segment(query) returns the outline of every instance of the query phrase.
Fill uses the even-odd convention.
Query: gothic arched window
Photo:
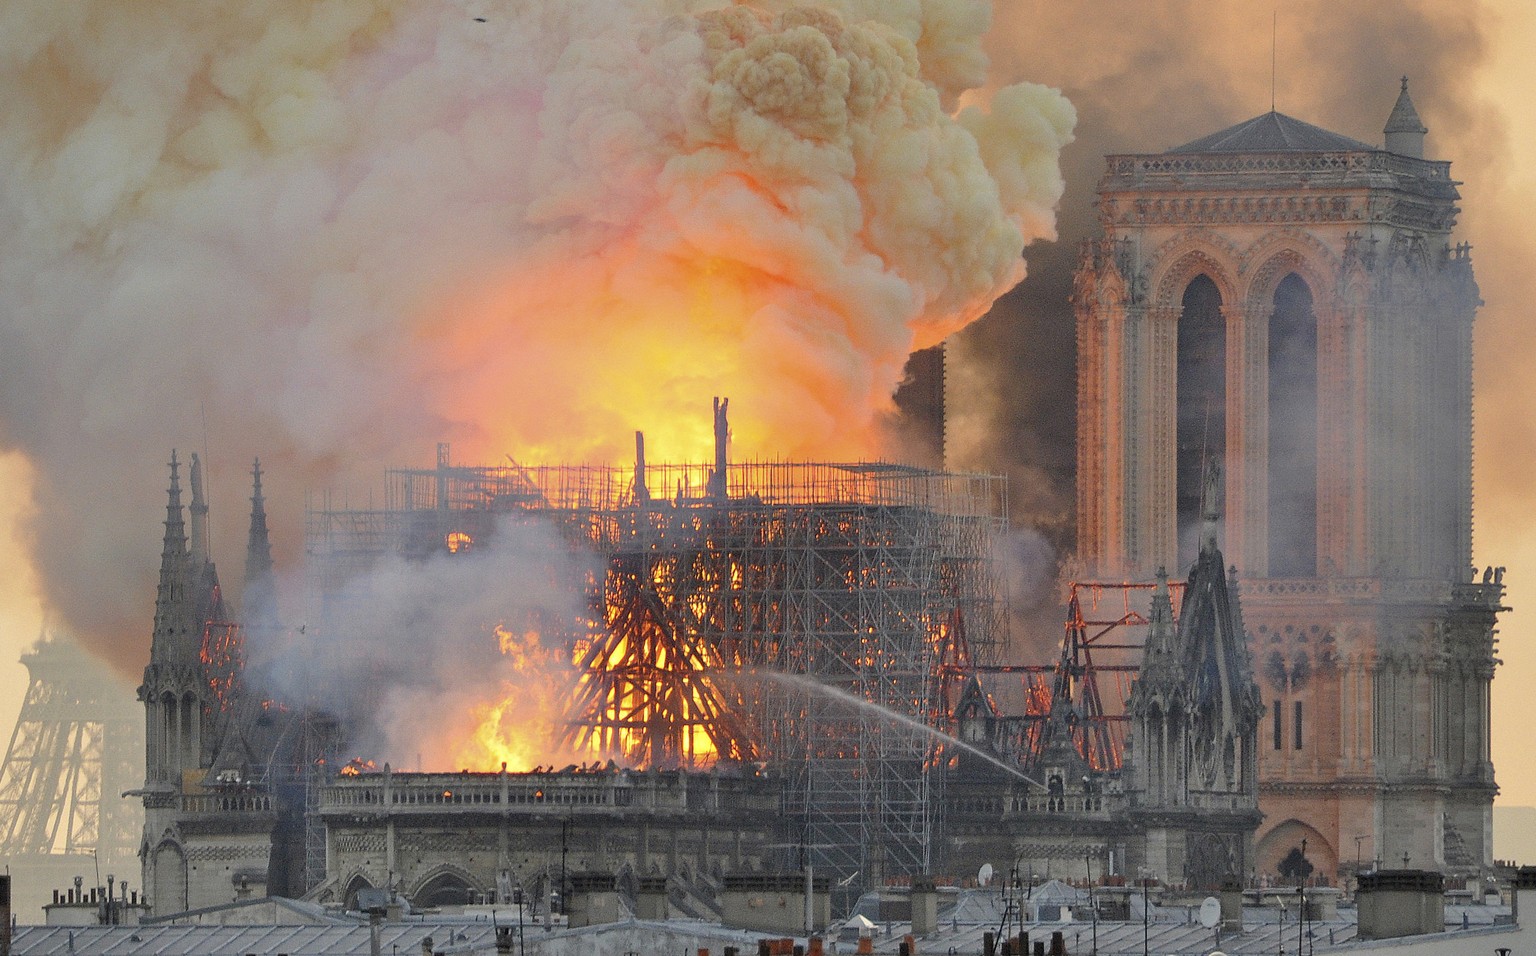
[[[1224,462],[1226,426],[1226,331],[1221,310],[1221,292],[1210,278],[1203,274],[1194,278],[1185,289],[1177,329],[1176,518],[1180,567],[1188,567],[1198,553],[1201,521],[1205,461]]]
[[[1269,324],[1268,353],[1268,574],[1272,577],[1311,577],[1317,573],[1317,323],[1311,290],[1301,277],[1292,272],[1279,283],[1274,294],[1274,309]]]
[[[465,879],[454,873],[439,873],[419,889],[412,899],[412,904],[418,908],[465,905],[474,902],[475,890]]]

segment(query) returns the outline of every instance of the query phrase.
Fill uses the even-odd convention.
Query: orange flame
[[[496,699],[479,702],[470,709],[471,727],[460,731],[453,752],[453,766],[493,770],[503,765],[510,771],[526,771],[548,761],[562,749],[558,745],[564,696],[569,680],[559,654],[544,644],[539,630],[531,628],[516,632],[503,623],[492,628],[499,650],[506,659],[512,675],[500,681]]]

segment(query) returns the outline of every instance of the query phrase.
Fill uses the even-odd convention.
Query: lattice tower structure
[[[763,761],[786,778],[786,826],[793,841],[811,847],[817,869],[862,885],[878,885],[885,876],[927,873],[936,863],[938,739],[922,728],[948,726],[939,661],[954,628],[964,627],[973,660],[995,664],[1002,608],[990,562],[994,544],[1007,522],[1003,478],[946,473],[885,463],[734,463],[719,467],[666,465],[630,469],[594,466],[452,466],[441,448],[437,469],[393,471],[384,509],[309,509],[306,536],[318,620],[344,627],[352,581],[384,553],[416,558],[487,544],[508,515],[544,519],[575,552],[596,556],[584,580],[589,614],[567,633],[577,671],[568,714],[572,741],[635,766],[677,766],[721,760]]]
[[[298,778],[303,787],[303,886],[307,893],[323,883],[326,877],[327,845],[325,824],[320,814],[321,792],[335,779],[336,755],[339,749],[341,731],[334,717],[326,713],[313,712],[302,716],[299,731],[300,735],[297,756],[302,768]]]
[[[18,863],[28,859],[94,854],[102,861],[130,861],[135,855],[139,827],[132,805],[118,795],[137,784],[136,767],[143,751],[141,727],[133,711],[130,695],[106,668],[64,639],[44,639],[20,658],[31,678],[0,772],[0,856]]]

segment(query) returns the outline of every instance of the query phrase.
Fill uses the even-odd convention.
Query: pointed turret
[[[216,568],[211,556],[209,537],[208,506],[205,494],[200,460],[195,453],[191,456],[189,472],[192,499],[189,507],[190,529],[188,548],[188,580],[191,604],[199,637],[204,625],[210,622],[225,622],[229,617],[223,600]]]
[[[1081,754],[1079,738],[1082,719],[1074,700],[1074,665],[1070,654],[1065,648],[1054,676],[1050,708],[1042,731],[1038,755],[1031,765],[1047,770],[1062,787],[1069,781],[1079,780],[1090,769]]]
[[[1166,568],[1159,567],[1150,607],[1144,658],[1138,683],[1144,686],[1144,693],[1150,693],[1154,690],[1165,691],[1179,687],[1181,680],[1181,662],[1177,653],[1177,635]]]
[[[273,564],[262,485],[262,473],[259,459],[255,459],[252,470],[253,486],[242,599],[242,616],[247,626],[262,626],[271,624],[275,619],[274,597],[272,576]]]
[[[186,531],[183,516],[179,478],[179,463],[174,449],[169,463],[170,479],[160,575],[157,591],[150,663],[190,663],[195,657],[193,618],[195,614],[190,602],[189,557]]]
[[[1424,140],[1427,132],[1415,108],[1408,91],[1408,77],[1401,78],[1401,90],[1384,129],[1386,151],[1419,159],[1424,159]]]
[[[1160,634],[1173,635],[1173,614],[1171,596],[1168,584],[1168,575],[1165,567],[1158,567],[1149,616],[1150,634],[1149,641]]]
[[[174,783],[183,767],[195,767],[198,755],[198,698],[203,686],[198,666],[202,629],[196,606],[195,590],[182,507],[178,460],[174,451],[170,463],[170,481],[160,575],[156,599],[150,658],[138,696],[145,703],[149,738],[146,753],[146,780],[149,785]]]
[[[1202,546],[1185,585],[1180,612],[1175,622],[1166,572],[1160,568],[1152,599],[1143,662],[1126,707],[1133,718],[1133,748],[1138,756],[1135,785],[1143,806],[1193,813],[1204,794],[1221,794],[1227,808],[1241,816],[1255,813],[1257,794],[1256,757],[1257,721],[1262,710],[1241,622],[1237,589],[1227,577],[1219,545],[1220,511],[1217,501],[1220,471],[1214,462],[1206,468],[1202,508]]]

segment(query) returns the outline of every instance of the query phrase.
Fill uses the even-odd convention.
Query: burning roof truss
[[[935,738],[920,729],[945,714],[940,659],[955,623],[963,620],[973,659],[991,664],[1000,606],[990,567],[993,542],[1005,523],[1003,481],[992,476],[958,475],[889,464],[746,463],[625,469],[601,467],[452,466],[443,448],[436,469],[391,472],[387,507],[378,511],[310,509],[306,539],[322,604],[345,592],[346,581],[382,553],[428,556],[460,542],[487,540],[505,513],[547,519],[574,549],[600,557],[587,582],[590,614],[570,635],[577,677],[568,714],[570,740],[635,766],[687,765],[719,759],[768,762],[787,777],[789,814],[803,822],[805,841],[816,847],[817,865],[840,874],[925,873],[933,862]]]

